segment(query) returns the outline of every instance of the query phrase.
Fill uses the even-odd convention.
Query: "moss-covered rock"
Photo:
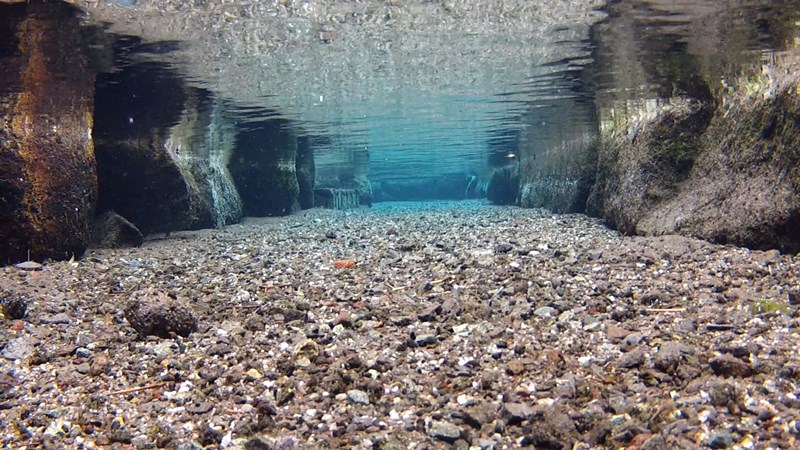
[[[650,120],[634,124],[625,132],[604,136],[597,148],[598,165],[593,188],[588,200],[588,211],[604,218],[623,232],[636,234],[638,224],[659,204],[677,195],[679,185],[688,177],[697,157],[702,151],[702,136],[713,114],[714,104],[695,100],[677,99],[672,102],[663,105],[661,112]]]
[[[713,103],[697,102],[679,110],[663,108],[650,120],[628,124],[628,128],[605,134],[600,146],[598,179],[590,201],[591,211],[625,232],[649,235],[680,233],[720,243],[729,243],[760,249],[774,248],[792,252],[800,251],[800,80],[796,60],[788,59],[776,66],[765,66],[760,72],[743,78]]]

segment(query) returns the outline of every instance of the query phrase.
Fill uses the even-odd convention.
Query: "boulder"
[[[138,247],[142,245],[143,241],[143,235],[133,224],[118,214],[112,211],[108,211],[95,218],[92,235],[92,245],[101,248],[111,248]]]

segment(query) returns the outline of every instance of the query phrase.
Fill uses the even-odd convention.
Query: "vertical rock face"
[[[795,64],[794,70],[776,70],[772,73],[762,75],[757,85],[751,85],[749,95],[741,84],[737,92],[724,98],[700,139],[700,152],[696,157],[693,167],[674,195],[643,216],[636,224],[636,231],[643,234],[659,234],[680,233],[694,235],[714,242],[729,243],[763,249],[775,248],[791,252],[800,252],[800,98],[797,93],[800,88],[800,77]]]
[[[280,120],[271,120],[260,123],[258,127],[241,131],[237,139],[237,144],[228,167],[242,200],[245,214],[252,216],[274,216],[287,215],[300,209],[300,186],[298,182],[297,163],[297,137],[287,129],[287,122]]]
[[[624,233],[651,233],[656,230],[641,228],[642,221],[652,216],[665,202],[673,200],[678,194],[682,185],[690,176],[696,160],[705,150],[702,137],[713,113],[713,103],[687,99],[675,99],[670,102],[665,101],[657,106],[659,112],[651,119],[617,134],[605,136],[598,147],[599,157],[599,170],[596,183],[589,201],[590,211],[599,214]]]
[[[662,6],[681,9],[688,21],[679,40],[669,36],[658,24],[626,2],[612,3],[610,21],[597,26],[599,72],[603,74],[596,98],[599,129],[598,161],[595,181],[588,203],[588,211],[626,233],[649,235],[679,234],[760,249],[775,248],[791,252],[800,251],[800,87],[800,49],[797,45],[796,9],[787,7],[761,8],[759,2],[739,8],[722,8],[712,16],[693,9],[692,5],[661,1]],[[746,36],[760,36],[757,42]]]
[[[174,73],[162,65],[150,63],[133,64],[121,71],[101,76],[97,96],[97,123],[95,129],[100,196],[98,206],[99,211],[114,210],[131,222],[145,234],[150,233],[221,226],[238,221],[241,217],[241,201],[226,166],[235,141],[236,128],[226,121],[217,104],[203,91],[189,87]]]
[[[530,125],[518,139],[519,175],[519,203],[521,207],[545,208],[557,213],[585,212],[587,199],[594,180],[597,154],[594,110],[585,103],[578,103],[572,99],[562,99],[554,102],[548,109],[537,108],[528,115],[527,121]],[[549,117],[564,117],[561,121],[554,121]]]
[[[91,133],[95,74],[91,58],[87,51],[86,30],[81,28],[75,10],[64,3],[32,2],[25,4],[0,5],[0,80],[0,150],[0,264],[30,258],[40,260],[46,258],[62,259],[82,254],[88,242],[97,192],[94,151]]]

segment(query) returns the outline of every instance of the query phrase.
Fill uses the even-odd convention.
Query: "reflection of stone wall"
[[[91,139],[94,81],[95,75],[84,34],[73,9],[67,5],[31,2],[17,5],[0,5],[0,36],[3,40],[0,53],[0,115],[0,264],[27,259],[41,260],[45,258],[63,259],[82,254],[88,242],[97,190],[93,143]]]

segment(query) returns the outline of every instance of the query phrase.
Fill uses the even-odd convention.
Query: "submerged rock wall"
[[[4,17],[0,24],[0,113],[2,117],[0,124],[0,264],[24,260],[61,259],[82,255],[88,243],[97,193],[97,181],[94,162],[94,149],[91,137],[95,71],[87,40],[87,30],[81,27],[75,10],[66,4],[48,5],[40,2],[31,2],[26,4],[0,5],[0,12]]]
[[[714,100],[678,99],[650,108],[652,113],[620,126],[607,128],[600,139],[597,179],[589,204],[589,210],[624,232],[647,235],[684,234],[719,243],[728,243],[762,249],[775,248],[791,252],[800,251],[800,65],[796,52],[792,52],[741,77],[724,89],[717,91]]]
[[[145,234],[221,226],[238,221],[242,213],[241,202],[227,167],[233,147],[237,129],[225,119],[216,102],[204,91],[189,87],[168,68],[157,64],[136,64],[126,70],[102,76],[97,101],[97,126],[95,131],[100,190],[98,209],[102,211],[113,210],[134,224]]]
[[[287,215],[300,209],[300,187],[297,170],[298,141],[296,136],[289,128],[286,120],[267,120],[249,129],[240,131],[237,137],[236,146],[228,167],[242,200],[245,214],[251,216],[274,216]]]
[[[536,108],[528,114],[526,121],[529,125],[518,139],[517,150],[519,161],[519,181],[518,204],[523,207],[534,208],[545,208],[557,213],[585,212],[587,198],[593,182],[596,165],[596,145],[597,141],[596,122],[593,107],[586,102],[579,103],[574,99],[555,100],[549,108]]]

